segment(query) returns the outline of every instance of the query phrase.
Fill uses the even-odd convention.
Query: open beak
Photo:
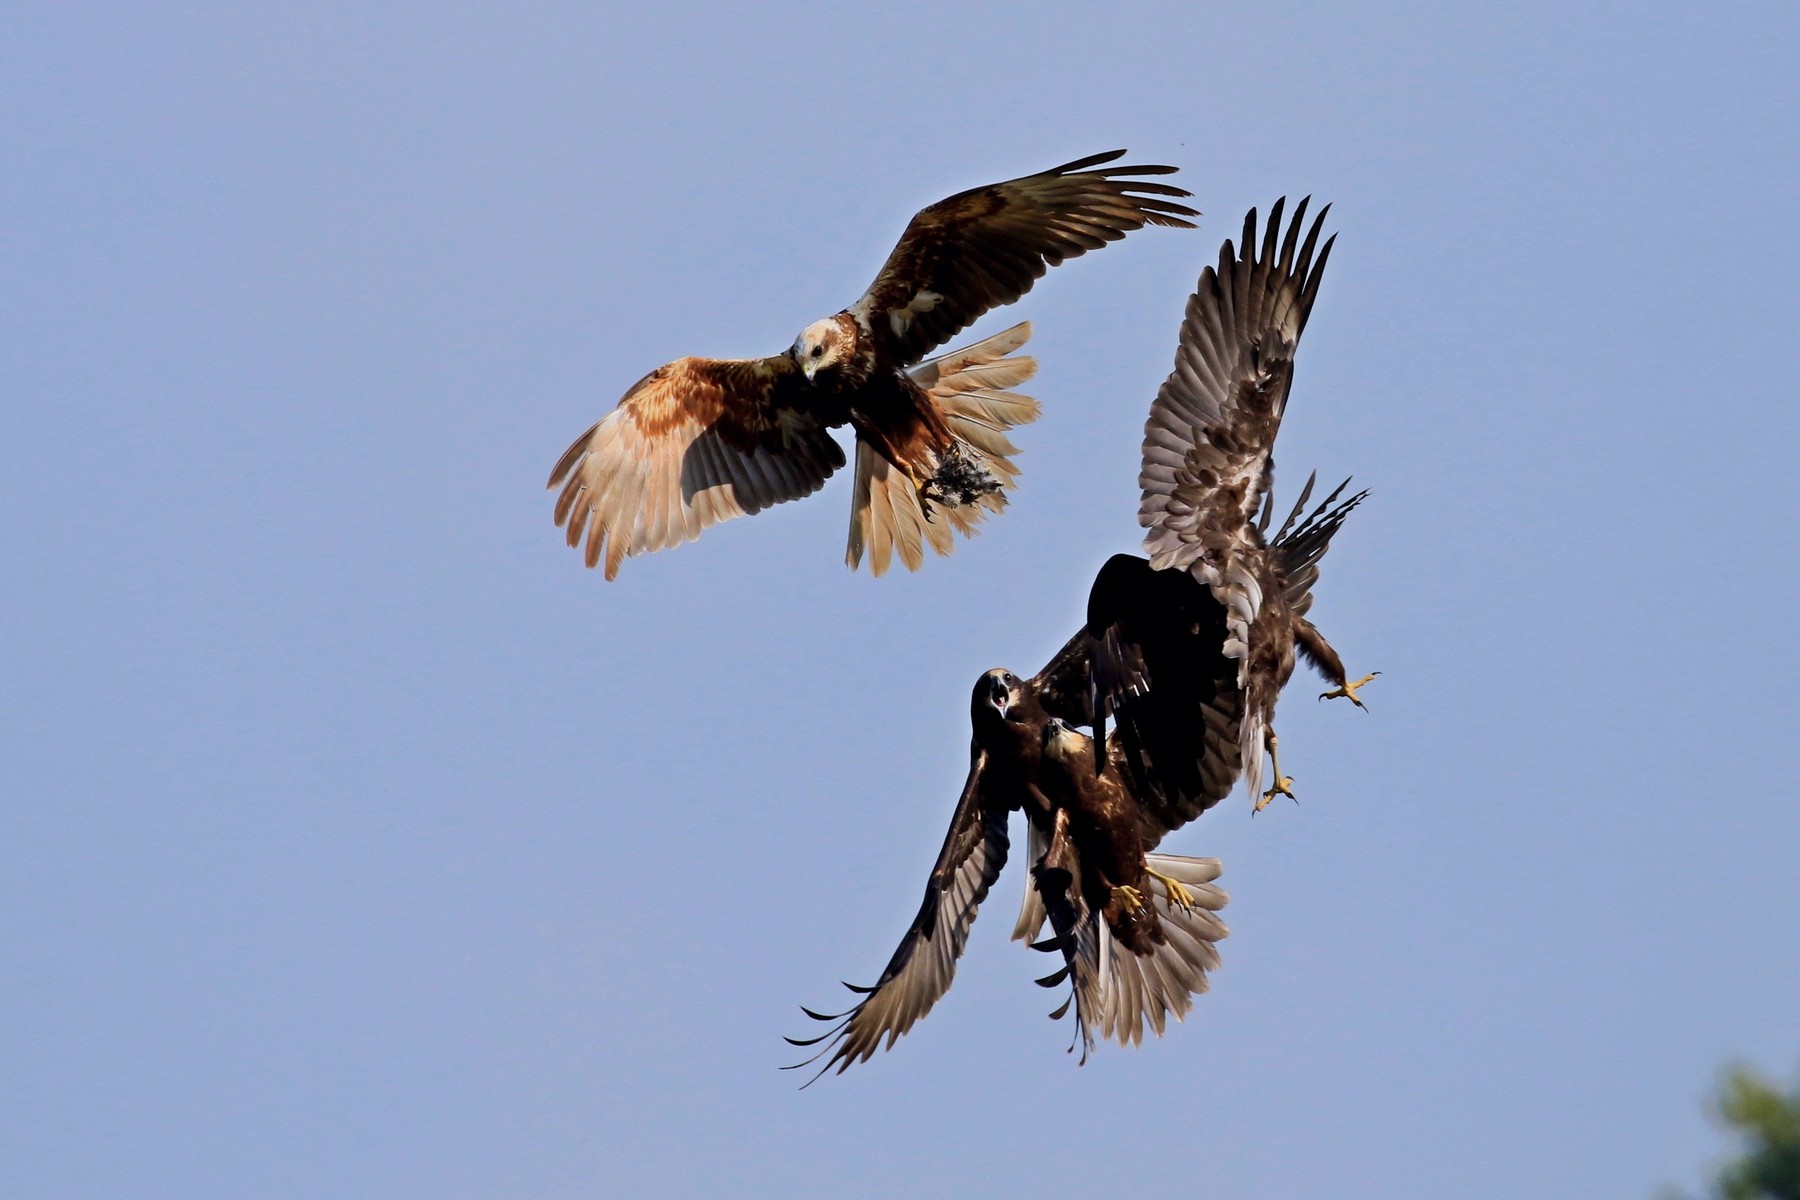
[[[988,680],[990,704],[996,709],[1003,718],[1007,715],[1010,705],[1010,696],[1009,691],[1004,682],[996,676]]]

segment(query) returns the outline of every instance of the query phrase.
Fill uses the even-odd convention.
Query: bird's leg
[[[1353,682],[1341,679],[1339,687],[1320,694],[1319,700],[1330,698],[1349,698],[1359,709],[1368,710],[1357,693],[1358,689],[1370,683],[1381,672],[1372,672]]]
[[[1252,811],[1259,812],[1277,795],[1285,795],[1297,802],[1297,798],[1290,788],[1294,780],[1281,774],[1277,750],[1278,740],[1272,729],[1265,731],[1265,744],[1273,766],[1274,784],[1259,798]]]
[[[1162,882],[1166,890],[1170,903],[1185,910],[1193,909],[1197,902],[1192,893],[1179,881],[1146,866],[1146,874]]]
[[[934,522],[933,502],[940,497],[931,474],[920,475],[912,467],[908,466],[906,470],[915,492],[915,496],[923,517],[928,522]]]
[[[1295,624],[1295,645],[1300,654],[1328,679],[1337,681],[1338,687],[1320,694],[1319,699],[1334,698],[1349,698],[1357,707],[1368,711],[1356,691],[1378,677],[1379,671],[1369,674],[1354,682],[1349,681],[1340,657],[1316,627],[1302,617]]]

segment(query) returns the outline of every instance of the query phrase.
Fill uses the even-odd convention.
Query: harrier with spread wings
[[[1140,1041],[1147,1025],[1160,1036],[1169,1016],[1183,1017],[1219,960],[1213,944],[1228,933],[1216,914],[1227,898],[1213,882],[1220,875],[1220,862],[1152,852],[1163,836],[1189,817],[1157,792],[1137,790],[1117,740],[1100,772],[1094,771],[1094,746],[1063,718],[1086,721],[1086,631],[1082,632],[1040,675],[1025,681],[1000,668],[983,673],[971,696],[971,768],[917,916],[875,986],[846,985],[864,998],[847,1013],[807,1015],[833,1026],[825,1034],[791,1043],[824,1046],[801,1067],[829,1054],[816,1075],[865,1060],[909,1030],[946,992],[978,909],[1008,858],[1008,815],[1022,808],[1030,828],[1031,882],[1014,937],[1032,941],[1048,918],[1057,935],[1033,948],[1063,951],[1066,966],[1038,982],[1051,988],[1070,978],[1080,1042],[1090,1048],[1095,1030],[1126,1045]]]
[[[1363,708],[1358,692],[1375,674],[1350,682],[1339,656],[1308,618],[1319,561],[1346,517],[1368,494],[1362,491],[1338,503],[1347,480],[1302,520],[1314,483],[1310,477],[1289,516],[1271,540],[1266,536],[1272,509],[1273,448],[1292,385],[1295,351],[1313,305],[1335,237],[1318,244],[1328,204],[1306,228],[1304,198],[1281,237],[1283,200],[1273,205],[1258,248],[1256,211],[1247,215],[1239,252],[1227,240],[1216,268],[1207,267],[1187,307],[1173,371],[1160,389],[1145,427],[1140,517],[1152,571],[1184,573],[1207,589],[1226,612],[1227,635],[1221,652],[1233,662],[1241,712],[1238,755],[1258,811],[1277,794],[1292,796],[1291,780],[1281,774],[1273,723],[1276,699],[1294,671],[1296,651],[1336,686],[1320,697],[1343,697]],[[1108,695],[1121,695],[1134,681],[1130,662],[1103,651],[1094,675],[1106,679]],[[1274,781],[1266,792],[1262,787],[1264,749],[1271,759]]]
[[[924,357],[992,308],[1017,301],[1049,268],[1150,224],[1191,228],[1185,190],[1138,177],[1173,173],[1171,166],[1107,166],[1125,153],[1117,150],[953,196],[917,212],[867,292],[852,306],[804,328],[791,348],[769,358],[739,360],[684,357],[657,369],[630,388],[616,409],[575,440],[553,469],[548,487],[561,489],[554,516],[591,568],[603,560],[610,581],[624,558],[691,541],[712,524],[813,493],[846,460],[828,430],[849,423],[856,432],[855,484],[847,561],[854,568],[868,552],[874,574],[882,574],[896,553],[910,570],[922,564],[924,545],[948,555],[952,530],[968,536],[988,512],[1000,510],[1017,472],[1005,430],[1036,419],[1037,402],[1009,390],[1031,378],[1035,362],[1014,353],[1031,334],[1024,323],[973,346],[928,360]]]

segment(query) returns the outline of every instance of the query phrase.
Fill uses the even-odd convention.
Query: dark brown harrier
[[[1240,252],[1226,241],[1216,269],[1208,266],[1188,304],[1173,370],[1152,405],[1144,440],[1139,522],[1149,530],[1144,543],[1154,572],[1183,572],[1205,586],[1226,613],[1227,635],[1221,650],[1235,664],[1234,688],[1240,707],[1238,758],[1259,811],[1276,794],[1294,795],[1279,768],[1273,722],[1276,700],[1294,670],[1296,650],[1334,685],[1323,697],[1346,697],[1363,708],[1358,692],[1375,674],[1349,682],[1340,657],[1308,618],[1320,560],[1344,519],[1367,495],[1364,491],[1337,502],[1348,480],[1301,520],[1314,485],[1310,478],[1286,521],[1272,538],[1266,537],[1272,508],[1273,448],[1292,383],[1295,352],[1318,290],[1334,238],[1318,243],[1328,204],[1301,236],[1308,200],[1300,201],[1280,242],[1284,200],[1275,202],[1258,246],[1256,211],[1246,216]],[[1130,662],[1102,650],[1093,675],[1102,680],[1100,708],[1135,682]],[[1273,763],[1274,785],[1262,790],[1264,749]]]
[[[857,433],[855,490],[847,560],[853,568],[867,549],[875,574],[883,573],[895,551],[910,570],[920,566],[924,544],[945,555],[953,544],[944,524],[967,536],[986,514],[1004,507],[1006,488],[1017,475],[1004,430],[1036,418],[1036,401],[1007,390],[1029,380],[1036,366],[1028,357],[1008,357],[1030,337],[1024,323],[973,347],[925,362],[925,356],[990,309],[1018,300],[1047,269],[1149,224],[1190,228],[1195,211],[1175,201],[1189,192],[1135,176],[1170,174],[1171,166],[1108,166],[1125,152],[1115,151],[953,196],[916,213],[870,288],[855,304],[804,329],[790,349],[769,358],[739,360],[684,357],[651,372],[628,391],[615,410],[574,441],[552,472],[548,486],[561,489],[554,515],[592,568],[604,558],[606,578],[613,579],[623,558],[682,544],[711,524],[813,493],[845,459],[827,430],[849,423]]]
[[[1115,741],[1102,771],[1095,773],[1093,744],[1057,713],[1085,720],[1085,630],[1038,676],[1025,681],[1000,668],[984,673],[971,696],[971,768],[919,912],[880,978],[873,987],[848,986],[864,998],[848,1012],[831,1015],[803,1010],[834,1027],[818,1037],[787,1040],[801,1046],[825,1044],[806,1065],[829,1053],[818,1073],[864,1060],[905,1033],[948,989],[978,907],[1002,869],[1008,853],[1008,815],[1023,809],[1030,825],[1031,882],[1014,937],[1031,941],[1048,918],[1057,935],[1036,948],[1063,951],[1065,967],[1038,982],[1051,987],[1069,978],[1084,1057],[1096,1031],[1125,1045],[1141,1040],[1146,1025],[1160,1035],[1170,1014],[1181,1019],[1219,960],[1213,944],[1228,932],[1216,914],[1227,898],[1212,882],[1221,874],[1219,861],[1153,853],[1162,837],[1189,817],[1157,793],[1138,792],[1122,762],[1122,739]]]

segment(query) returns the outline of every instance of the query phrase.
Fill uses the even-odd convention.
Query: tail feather
[[[1215,943],[1229,935],[1217,913],[1229,899],[1215,881],[1223,870],[1218,860],[1153,853],[1146,856],[1147,866],[1185,886],[1194,901],[1190,908],[1174,904],[1162,879],[1148,876],[1145,900],[1154,907],[1163,937],[1150,954],[1138,954],[1118,939],[1100,913],[1088,909],[1075,891],[1056,891],[1045,897],[1051,921],[1055,924],[1070,972],[1071,1000],[1058,1015],[1072,1006],[1077,1020],[1076,1042],[1083,1046],[1083,1060],[1098,1036],[1125,1046],[1141,1044],[1147,1029],[1161,1037],[1171,1016],[1180,1021],[1193,1007],[1193,997],[1209,989],[1208,973],[1221,963]]]
[[[1147,1028],[1161,1037],[1171,1016],[1179,1022],[1193,1007],[1193,997],[1209,989],[1208,972],[1220,965],[1215,943],[1228,935],[1228,929],[1215,912],[1227,903],[1226,894],[1213,883],[1222,869],[1217,859],[1198,859],[1162,854],[1146,855],[1147,866],[1184,884],[1195,899],[1194,907],[1186,908],[1171,903],[1165,883],[1153,876],[1148,881],[1165,940],[1149,955],[1138,955],[1111,938],[1113,995],[1123,1003],[1108,1003],[1101,1025],[1102,1035],[1124,1046],[1141,1043]]]
[[[1012,940],[1021,941],[1031,944],[1037,941],[1047,916],[1044,904],[1032,876],[1027,875],[1020,911],[1011,936]],[[1041,860],[1048,847],[1048,840],[1035,823],[1028,823],[1028,863],[1035,864]]]
[[[1261,800],[1265,767],[1267,726],[1264,709],[1254,700],[1246,700],[1246,711],[1239,728],[1239,752],[1241,767],[1247,791],[1254,804]]]
[[[1031,337],[1028,321],[974,344],[916,365],[909,372],[940,406],[961,451],[976,471],[994,480],[1000,487],[961,505],[934,503],[928,516],[912,481],[864,442],[857,443],[854,494],[845,562],[856,569],[867,552],[873,575],[884,574],[896,553],[909,571],[922,566],[926,546],[942,557],[954,550],[953,533],[971,537],[988,513],[1001,511],[1019,472],[1011,457],[1019,452],[1003,431],[1036,419],[1042,409],[1032,397],[1005,390],[1030,380],[1037,366],[1029,356],[1009,357]]]
[[[1030,322],[1022,322],[977,343],[928,359],[909,369],[909,374],[927,390],[935,390],[940,384],[977,368],[988,368],[1004,360],[1028,341],[1032,333]],[[1035,363],[1029,357],[1010,361],[1025,365],[1025,374],[1012,382],[996,385],[1006,387],[1023,382],[1035,371]]]

